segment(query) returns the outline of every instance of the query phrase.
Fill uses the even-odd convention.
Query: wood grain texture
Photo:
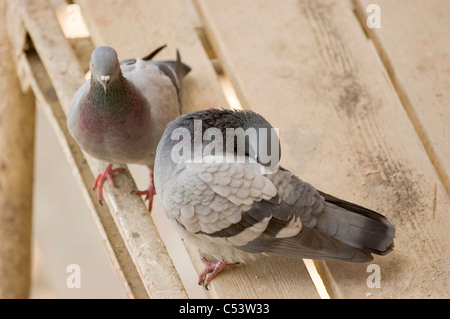
[[[168,43],[168,48],[162,52],[158,59],[173,59],[175,55],[175,47],[179,49],[184,62],[192,67],[192,72],[186,77],[183,98],[183,112],[188,112],[213,107],[228,107],[227,103],[213,68],[203,48],[193,25],[185,12],[185,1],[181,0],[127,1],[95,1],[77,0],[96,45],[108,44],[116,48],[121,59],[136,55],[142,56],[164,43]],[[319,298],[315,288],[302,262],[297,260],[280,260],[263,258],[263,261],[256,261],[225,272],[213,280],[208,291],[212,298]],[[200,262],[198,252],[193,247],[188,247],[194,265],[199,273],[205,265]]]
[[[115,181],[118,187],[116,190],[106,186],[104,193],[109,210],[97,214],[98,205],[92,205],[92,190],[88,197],[88,207],[93,208],[94,220],[99,221],[99,231],[112,231],[103,238],[108,241],[108,246],[120,242],[112,240],[114,236],[121,236],[137,270],[140,282],[145,288],[147,297],[156,298],[187,298],[186,293],[178,275],[141,198],[130,194],[136,187],[128,172],[116,176]],[[82,71],[70,44],[64,36],[47,1],[43,0],[14,1],[14,6],[31,38],[54,89],[53,98],[58,100],[62,108],[56,108],[50,112],[51,122],[59,126],[60,138],[68,143],[63,142],[63,149],[69,148],[69,162],[74,165],[75,175],[83,178],[82,187],[86,188],[92,184],[93,177],[92,172],[98,173],[105,164],[88,156],[80,156],[81,152],[75,142],[69,136],[65,127],[67,110],[72,96],[84,80]],[[121,275],[129,274],[124,284],[131,284],[137,279],[132,271],[124,270]],[[112,220],[116,225],[116,230],[111,224],[107,225],[100,214],[109,213],[109,224]],[[120,256],[113,257],[113,264],[125,260]],[[106,249],[110,252],[126,254],[120,251],[121,247],[115,247],[115,250]],[[146,297],[140,288],[137,297]],[[120,268],[130,267],[130,263],[120,264]],[[91,170],[91,175],[86,170],[86,162]],[[130,288],[125,287],[128,293],[133,293]]]
[[[34,157],[35,109],[34,95],[28,90],[22,92],[18,76],[12,43],[9,39],[8,29],[7,8],[8,4],[6,0],[0,0],[0,140],[0,298],[28,298],[31,281],[31,242],[32,220],[33,171]],[[21,34],[13,30],[12,34],[16,35],[19,43]]]
[[[365,282],[370,274],[366,270],[369,264],[327,263],[319,267],[325,282],[333,284],[334,295],[346,298],[377,298],[428,297],[445,298],[449,297],[450,204],[438,176],[388,78],[354,14],[351,1],[286,0],[281,2],[250,0],[198,0],[196,3],[214,49],[245,107],[261,112],[275,127],[281,128],[282,164],[321,190],[374,209],[387,216],[396,227],[395,250],[385,257],[376,257],[373,262],[381,268],[381,288],[369,288]]]
[[[450,25],[450,2],[443,0],[419,1],[382,1],[362,0],[356,2],[356,8],[362,24],[375,44],[380,54],[402,102],[417,132],[440,176],[449,196],[450,190],[450,131],[450,36],[448,32]],[[366,22],[368,14],[365,10],[369,4],[376,4],[380,7],[381,28],[368,28]]]

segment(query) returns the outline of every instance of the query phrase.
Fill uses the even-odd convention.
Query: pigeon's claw
[[[123,168],[120,167],[115,169],[112,169],[112,163],[108,163],[106,167],[96,178],[93,185],[93,190],[97,189],[97,196],[100,203],[102,205],[103,196],[102,191],[105,180],[108,180],[111,186],[115,187],[114,181],[112,175],[115,173],[122,172]]]
[[[215,278],[223,269],[227,267],[231,267],[235,266],[240,263],[228,263],[223,259],[220,261],[216,263],[212,262],[208,260],[204,257],[201,257],[201,261],[207,266],[199,275],[198,282],[199,285],[203,284],[206,290],[208,290],[208,287],[213,278]]]
[[[149,204],[148,209],[151,214],[153,202],[153,198],[156,193],[155,186],[154,187],[153,173],[150,173],[150,181],[149,186],[147,190],[140,191],[140,190],[133,191],[132,193],[139,195],[145,195],[145,200],[149,200]]]

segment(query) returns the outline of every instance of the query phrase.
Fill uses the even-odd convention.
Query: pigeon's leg
[[[203,282],[204,287],[208,290],[208,286],[209,284],[215,276],[225,268],[228,267],[232,267],[240,263],[228,263],[223,259],[220,261],[216,263],[212,262],[208,260],[204,257],[201,257],[202,262],[206,264],[207,267],[200,273],[198,281],[198,282],[200,286]]]
[[[138,195],[146,195],[145,200],[149,199],[149,206],[148,208],[150,213],[152,209],[153,199],[153,198],[156,193],[155,187],[154,184],[153,172],[150,172],[150,181],[149,186],[147,190],[140,191],[138,190],[132,192]]]
[[[106,167],[96,178],[94,182],[93,189],[97,189],[97,194],[100,204],[102,204],[103,197],[102,192],[103,185],[106,179],[109,181],[110,185],[114,187],[115,186],[112,175],[115,173],[123,171],[123,168],[120,167],[115,169],[112,169],[112,163],[108,163]]]

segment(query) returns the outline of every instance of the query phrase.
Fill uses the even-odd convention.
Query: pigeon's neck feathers
[[[241,128],[245,130],[249,128],[260,128],[262,127],[271,128],[271,125],[260,115],[252,111],[248,110],[213,109],[207,109],[209,110],[200,111],[187,114],[181,117],[173,123],[175,126],[188,127],[192,132],[194,120],[201,121],[203,131],[211,127],[217,128],[224,132],[225,132],[227,128]]]
[[[101,82],[94,77],[91,78],[90,86],[89,91],[87,98],[90,102],[98,108],[102,108],[104,107],[109,109],[122,106],[128,104],[127,101],[130,101],[130,96],[135,95],[136,93],[134,87],[120,74],[118,78],[108,84],[106,92]]]

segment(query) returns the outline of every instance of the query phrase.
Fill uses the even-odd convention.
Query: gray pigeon
[[[156,147],[166,125],[181,114],[181,103],[182,79],[191,70],[188,66],[182,63],[177,50],[177,61],[157,62],[151,60],[165,45],[154,51],[145,58],[129,59],[119,62],[116,51],[112,47],[104,46],[96,48],[93,52],[90,64],[91,78],[80,87],[72,99],[67,121],[69,132],[82,149],[92,156],[108,163],[104,171],[95,180],[94,187],[97,191],[99,201],[102,202],[102,187],[106,178],[114,186],[112,173],[121,172],[122,168],[111,169],[113,164],[136,164],[145,165],[150,168],[150,185],[147,191],[137,191],[136,193],[142,195],[146,194],[149,200],[149,210],[151,211],[152,202],[154,191],[152,170],[154,162]]]
[[[213,277],[225,267],[245,260],[255,254],[278,255],[293,257],[354,262],[365,262],[373,259],[372,254],[384,255],[392,250],[395,227],[387,221],[385,217],[371,210],[321,192],[300,179],[288,170],[278,166],[281,151],[276,133],[263,117],[252,111],[246,111],[210,109],[182,115],[168,125],[158,145],[155,163],[155,183],[156,191],[168,218],[185,239],[197,245],[201,252],[217,259],[217,263],[201,257],[207,268],[199,275],[199,284],[204,283],[206,288]]]

